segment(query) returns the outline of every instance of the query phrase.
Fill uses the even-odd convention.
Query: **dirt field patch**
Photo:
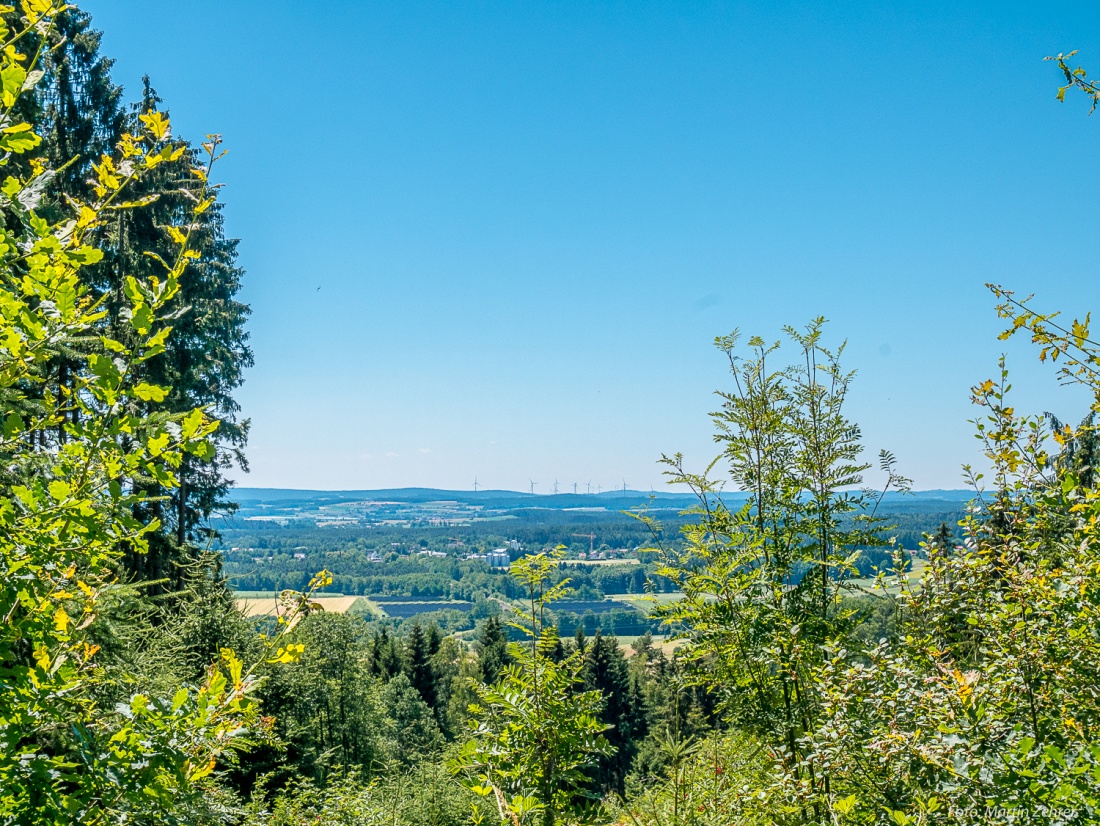
[[[364,599],[358,596],[328,595],[320,595],[313,598],[325,611],[335,613],[344,613],[354,610],[368,611],[369,607]],[[237,606],[248,617],[275,615],[276,611],[276,598],[272,596],[261,598],[253,597],[237,599]],[[364,605],[355,605],[362,600]]]

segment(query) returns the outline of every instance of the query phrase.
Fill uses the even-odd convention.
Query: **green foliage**
[[[477,643],[478,662],[481,673],[481,683],[492,684],[496,682],[503,668],[512,662],[507,646],[507,639],[502,622],[496,617],[490,617],[482,625],[479,631]]]
[[[553,626],[548,623],[547,606],[568,594],[567,580],[551,584],[561,554],[561,550],[528,556],[511,564],[511,572],[524,585],[529,596],[529,607],[513,625],[527,636],[527,642],[512,645],[513,664],[506,666],[498,683],[478,687],[478,702],[470,707],[472,738],[463,746],[453,765],[471,779],[471,788],[478,794],[495,799],[501,819],[518,824],[540,822],[546,826],[583,808],[585,770],[593,766],[598,757],[609,755],[612,750],[603,734],[606,726],[597,720],[603,703],[598,691],[581,691],[583,663],[580,650],[559,659],[560,644]]]
[[[293,661],[301,649],[272,640],[254,651],[249,664],[203,629],[209,623],[179,624],[175,651],[192,651],[191,680],[134,679],[119,671],[100,645],[112,636],[104,627],[128,593],[115,583],[122,556],[143,553],[160,523],[135,519],[135,510],[147,503],[144,480],[171,491],[188,460],[209,461],[218,424],[203,408],[157,410],[170,389],[149,381],[144,367],[163,351],[173,332],[167,317],[194,258],[194,218],[214,202],[207,180],[218,153],[216,139],[204,145],[205,159],[185,186],[189,204],[165,226],[172,241],[156,259],[159,271],[127,275],[119,284],[117,327],[107,328],[107,298],[88,287],[85,271],[103,261],[102,229],[136,206],[131,195],[160,164],[182,162],[187,150],[171,140],[168,120],[160,114],[146,116],[89,167],[92,177],[84,197],[70,196],[64,210],[39,209],[42,195],[58,171],[32,152],[42,141],[19,114],[44,74],[36,68],[45,44],[53,42],[60,6],[39,0],[26,0],[17,14],[9,9],[0,26],[5,48],[0,59],[0,115],[8,125],[0,138],[8,171],[0,204],[5,219],[0,230],[0,393],[5,409],[0,445],[5,472],[0,488],[0,819],[4,823],[97,823],[136,820],[171,822],[200,810],[207,782],[221,758],[263,728],[255,698],[260,660]],[[306,599],[288,599],[287,628],[306,610]],[[129,689],[112,708],[103,701],[118,695],[120,685]],[[58,363],[66,364],[65,382],[56,382]]]
[[[668,775],[664,782],[654,782],[658,778],[646,777],[632,782],[626,802],[613,801],[611,809],[621,824],[635,826],[719,826],[767,823],[771,821],[766,803],[756,790],[768,784],[767,762],[760,759],[760,747],[742,735],[711,736],[704,740],[680,740],[668,735],[659,742],[664,764],[668,765]]]
[[[637,743],[647,735],[648,723],[644,697],[638,679],[630,674],[625,657],[619,648],[617,639],[598,633],[582,647],[582,674],[584,689],[598,692],[603,699],[603,706],[597,718],[606,726],[605,734],[612,752],[601,756],[595,768],[589,772],[593,785],[600,793],[613,790],[622,796],[624,792],[624,782],[637,752]]]
[[[408,681],[429,708],[436,704],[436,694],[435,677],[431,661],[433,653],[428,635],[419,623],[414,622],[406,639],[404,663],[405,672],[408,676]],[[439,649],[437,640],[435,649]]]
[[[104,312],[97,326],[102,334],[129,347],[136,345],[125,294],[128,277],[143,281],[159,276],[162,260],[171,260],[181,232],[188,234],[188,266],[179,274],[178,285],[159,312],[172,319],[173,334],[148,351],[144,360],[131,366],[135,386],[130,408],[184,413],[199,406],[221,423],[210,439],[213,450],[202,456],[188,453],[174,470],[176,483],[168,487],[152,476],[133,480],[148,495],[132,507],[139,521],[160,523],[148,536],[145,550],[123,557],[133,579],[149,582],[147,593],[156,594],[181,588],[185,567],[197,557],[186,544],[209,534],[206,523],[214,508],[228,509],[223,469],[233,462],[243,465],[242,449],[248,424],[237,420],[238,407],[232,396],[252,358],[243,325],[249,309],[235,300],[242,272],[236,266],[235,242],[224,237],[220,205],[211,197],[216,190],[201,160],[208,151],[174,139],[170,153],[152,156],[140,174],[127,182],[126,209],[116,210],[89,230],[89,238],[103,255],[81,269],[80,278]],[[156,129],[158,139],[169,140],[172,131],[147,78],[141,103],[128,111],[122,104],[121,89],[110,80],[111,61],[99,54],[100,38],[86,13],[67,7],[47,26],[22,30],[23,41],[42,49],[42,77],[21,103],[28,121],[44,139],[40,150],[53,173],[32,186],[40,213],[51,222],[67,217],[69,199],[92,201],[101,182],[96,168],[101,156],[113,153],[126,135]],[[42,386],[55,393],[71,392],[80,354],[62,345],[53,356],[54,373]],[[97,348],[94,339],[79,344],[80,349]],[[33,166],[19,160],[16,165],[27,174]],[[26,24],[11,19],[14,30]]]
[[[735,508],[711,475],[685,471],[680,456],[665,459],[672,481],[690,485],[699,500],[676,543],[645,513],[629,528],[601,522],[601,539],[630,545],[642,529],[662,539],[654,565],[562,570],[562,549],[518,559],[509,578],[471,561],[398,559],[376,564],[348,553],[349,583],[373,593],[469,600],[482,624],[474,648],[420,618],[402,628],[321,612],[309,595],[333,581],[291,561],[294,534],[275,539],[265,586],[305,586],[307,594],[283,593],[268,637],[236,612],[217,558],[190,547],[227,489],[222,472],[239,454],[247,429],[231,396],[249,361],[234,244],[224,236],[210,170],[223,153],[214,135],[198,151],[177,139],[148,82],[140,106],[125,112],[86,14],[43,0],[25,0],[0,20],[0,390],[0,824],[212,823],[454,825],[496,820],[514,825],[608,819],[642,826],[693,824],[1080,824],[1100,821],[1100,474],[1100,344],[1091,339],[1089,316],[1067,323],[994,285],[1005,337],[1026,333],[1062,379],[1092,393],[1090,410],[1075,428],[1051,416],[1020,416],[1011,404],[1007,369],[972,389],[987,474],[969,470],[977,498],[961,521],[944,506],[922,548],[905,553],[881,543],[883,492],[862,491],[861,432],[844,413],[852,376],[823,338],[823,319],[785,332],[798,357],[776,369],[780,346],[752,338],[745,358],[734,335],[718,339],[734,379],[713,419],[728,479],[749,497]],[[606,629],[619,620],[600,597],[644,588],[684,591],[659,613],[687,642],[671,660],[643,635],[628,661]],[[1073,54],[1055,57],[1067,84],[1100,102],[1096,84],[1066,62]],[[571,515],[552,526],[524,526],[522,538],[537,546],[583,517]],[[879,459],[889,489],[908,487],[885,451]],[[418,549],[454,541],[449,530],[420,536]],[[514,609],[515,644],[497,616]],[[853,581],[878,569],[876,590]],[[574,641],[558,639],[563,625],[577,628]]]
[[[351,772],[322,787],[307,780],[295,781],[269,804],[258,802],[252,805],[243,826],[312,826],[319,823],[335,826],[463,826],[482,822],[488,814],[481,800],[453,780],[439,764],[423,763],[411,770],[384,774],[366,783],[356,772]]]
[[[724,406],[712,415],[723,452],[730,481],[750,495],[740,510],[728,510],[709,476],[686,472],[679,455],[664,459],[672,482],[686,484],[698,494],[697,522],[685,526],[682,551],[664,550],[660,573],[679,584],[685,598],[659,609],[667,621],[688,629],[687,657],[698,666],[693,676],[720,694],[730,721],[768,744],[778,772],[787,773],[810,799],[829,785],[828,773],[805,745],[819,713],[820,695],[814,672],[822,662],[824,647],[842,639],[854,628],[853,612],[841,603],[846,579],[858,573],[854,565],[863,548],[880,544],[874,506],[884,493],[852,492],[868,466],[858,460],[860,431],[843,412],[852,376],[839,365],[844,345],[833,351],[822,344],[823,319],[817,319],[804,330],[786,329],[800,356],[794,365],[772,368],[780,346],[753,337],[747,361],[737,354],[737,333],[715,341],[729,361],[735,389],[719,394]],[[882,454],[888,487],[906,487],[909,481],[895,474],[893,456]]]
[[[422,761],[427,757],[437,755],[443,743],[443,736],[433,713],[433,708],[424,701],[420,693],[405,674],[399,674],[386,685],[383,696],[387,719],[395,746],[393,753],[396,761],[406,766]]]
[[[82,284],[80,269],[101,260],[102,252],[88,242],[109,214],[125,208],[126,189],[162,158],[180,151],[152,124],[140,134],[126,136],[118,149],[120,161],[105,155],[97,164],[93,200],[73,202],[69,217],[52,223],[34,213],[36,187],[53,172],[39,162],[31,179],[10,175],[4,184],[6,221],[0,238],[0,391],[8,411],[0,446],[11,481],[0,491],[0,672],[6,688],[0,695],[0,812],[16,822],[99,822],[131,809],[166,808],[212,770],[214,762],[256,715],[251,696],[257,683],[234,653],[226,649],[199,686],[181,688],[168,698],[136,693],[111,713],[98,713],[91,701],[98,668],[88,632],[103,594],[112,587],[114,566],[123,548],[142,549],[156,524],[138,524],[128,512],[137,499],[132,480],[149,476],[170,487],[185,455],[207,456],[216,423],[199,410],[173,415],[132,413],[130,402],[155,391],[134,377],[172,331],[157,319],[177,292],[189,258],[189,232],[181,229],[175,253],[157,278],[126,280],[127,317],[133,344],[102,337],[103,352],[84,355],[68,389],[51,393],[46,370],[63,344],[97,333],[105,311]],[[9,121],[36,59],[18,54],[19,36],[5,26],[0,32],[9,45],[0,62],[4,82],[3,111]],[[49,32],[56,6],[29,1],[22,8],[25,31]],[[23,153],[41,142],[28,125],[15,122],[1,141],[10,152]]]
[[[830,690],[828,721],[817,737],[822,753],[850,778],[861,812],[883,811],[901,823],[1085,823],[1100,817],[1100,753],[1093,739],[1100,717],[1095,687],[1100,684],[1100,652],[1095,631],[1100,624],[1100,543],[1097,534],[1100,494],[1094,483],[1083,483],[1076,464],[1048,454],[1049,442],[1064,445],[1087,436],[1068,427],[1049,435],[1043,417],[1019,416],[1009,403],[1007,373],[1002,366],[1000,377],[975,386],[972,396],[985,414],[975,423],[993,474],[965,525],[966,546],[960,551],[928,543],[928,568],[918,587],[904,587],[905,635],[895,647],[878,646],[865,663],[844,665],[838,657],[821,674]],[[1060,354],[1067,376],[1081,381],[1100,400],[1100,383],[1088,367],[1099,355],[1083,324],[1066,331],[1050,322],[1053,316],[1033,313],[999,289],[1001,314],[1012,323],[1005,335],[1027,329],[1043,355]]]
[[[273,771],[281,780],[288,772],[322,781],[337,767],[357,767],[368,772],[376,765],[386,764],[391,750],[386,738],[387,711],[381,682],[370,678],[368,657],[362,620],[353,616],[318,612],[302,619],[290,638],[303,652],[294,663],[274,670],[263,692],[264,711],[274,717],[274,732],[285,748],[284,755],[265,755],[256,760],[258,770]]]
[[[1086,95],[1091,101],[1090,114],[1095,111],[1100,102],[1100,86],[1094,81],[1087,80],[1087,71],[1081,67],[1072,68],[1067,61],[1076,55],[1077,50],[1044,58],[1048,61],[1056,61],[1065,78],[1065,84],[1058,89],[1057,98],[1060,102],[1064,102],[1066,92],[1074,88],[1078,89]]]
[[[761,495],[794,487],[798,492],[773,509],[762,500],[735,517],[714,504],[705,480],[691,478],[701,493],[701,526],[678,565],[688,599],[668,612],[689,625],[697,680],[715,686],[715,674],[729,677],[728,717],[742,733],[738,742],[753,743],[751,763],[733,761],[733,807],[712,820],[706,794],[727,780],[681,770],[685,739],[671,735],[663,751],[672,755],[663,784],[633,795],[623,812],[636,822],[955,824],[1069,824],[1093,822],[1100,816],[1100,749],[1094,743],[1100,719],[1100,651],[1095,630],[1100,624],[1100,536],[1100,495],[1093,470],[1094,415],[1074,429],[1044,417],[1019,416],[1010,403],[1008,375],[1002,362],[1000,375],[975,386],[972,398],[983,414],[975,424],[991,474],[970,471],[977,497],[963,524],[961,546],[946,523],[922,546],[925,564],[919,580],[902,573],[879,576],[880,594],[841,599],[806,632],[814,607],[813,590],[828,584],[839,598],[845,589],[842,562],[827,582],[793,576],[790,566],[765,577],[774,561],[821,549],[823,542],[803,525],[822,524],[796,463],[752,465]],[[1040,359],[1059,362],[1061,379],[1084,384],[1100,406],[1100,346],[1089,339],[1088,318],[1066,327],[996,287],[1007,336],[1026,330],[1039,347]],[[807,443],[773,411],[787,399],[779,381],[769,385],[760,358],[749,364],[754,391],[735,397],[739,443],[783,452]],[[734,466],[734,478],[753,478]],[[796,536],[784,547],[777,537]],[[734,557],[731,546],[749,549]]]

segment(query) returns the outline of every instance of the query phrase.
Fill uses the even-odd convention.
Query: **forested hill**
[[[364,501],[382,501],[409,504],[450,501],[497,510],[540,508],[559,510],[587,508],[600,508],[612,511],[625,510],[645,506],[663,509],[685,509],[697,503],[697,498],[690,493],[659,491],[616,490],[597,493],[534,494],[507,490],[453,490],[429,488],[407,488],[364,490],[318,490],[240,487],[232,490],[231,496],[245,511],[262,506],[290,507],[317,506]],[[883,497],[892,512],[940,510],[953,510],[974,498],[973,490],[928,490],[905,493],[889,492]],[[721,496],[728,504],[743,502],[747,495],[741,492],[728,492]]]
[[[408,488],[365,490],[345,490],[329,491],[242,487],[234,490],[234,499],[244,507],[266,504],[276,504],[280,506],[333,504],[366,500],[414,504],[443,501],[449,501],[495,509],[507,509],[539,507],[553,509],[584,508],[627,509],[652,502],[656,507],[671,508],[686,508],[697,501],[692,494],[627,490],[586,493],[535,494],[508,490],[453,490],[429,488]]]

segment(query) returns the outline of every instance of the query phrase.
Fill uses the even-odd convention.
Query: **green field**
[[[654,607],[670,603],[680,599],[684,596],[682,592],[669,592],[665,593],[612,595],[612,599],[649,614]]]
[[[854,591],[860,590],[877,594],[884,592],[876,586],[875,578],[866,577],[848,580],[845,584]],[[907,573],[910,584],[915,584],[922,577],[927,566],[927,561],[919,558],[913,558],[911,570]],[[901,591],[900,583],[893,577],[887,577],[891,584],[885,589],[886,593],[897,596]]]

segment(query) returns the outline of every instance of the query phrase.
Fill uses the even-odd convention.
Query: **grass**
[[[876,587],[875,577],[865,577],[856,579],[847,580],[846,584],[851,588],[881,594],[882,590]],[[911,568],[907,573],[910,582],[915,586],[916,582],[922,577],[928,561],[920,558],[913,558]],[[886,593],[896,596],[901,592],[900,584],[895,577],[888,577],[888,581],[893,581],[885,590]]]
[[[676,601],[684,596],[682,592],[669,592],[665,593],[611,595],[612,599],[648,613],[654,607]]]

